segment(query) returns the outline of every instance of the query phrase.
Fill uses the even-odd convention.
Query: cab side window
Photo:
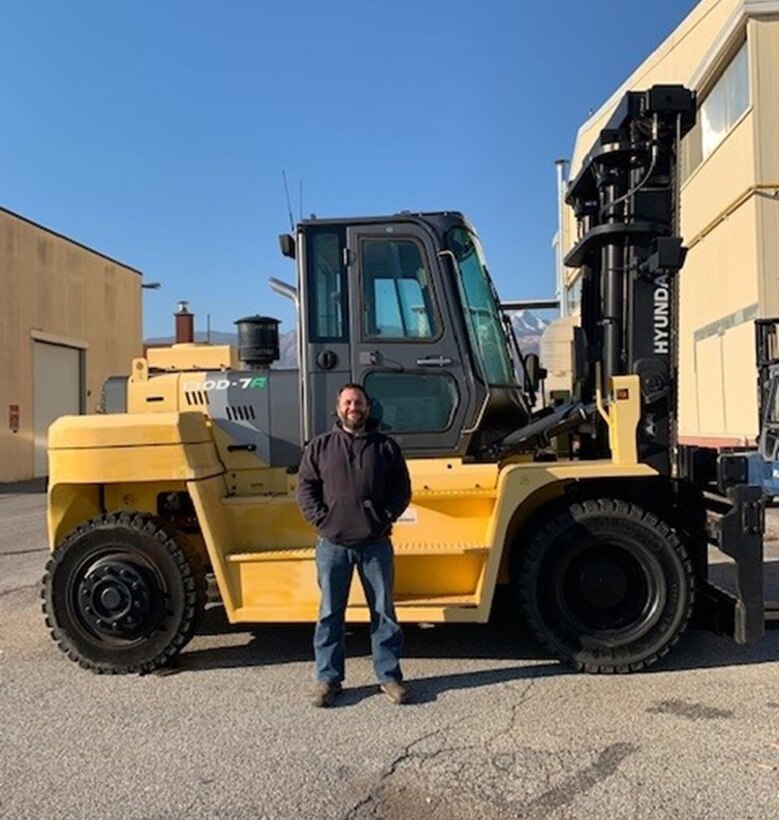
[[[442,432],[450,427],[457,407],[459,396],[455,380],[448,373],[418,374],[375,372],[368,373],[365,379],[365,386],[372,400],[372,416],[379,422],[381,430],[397,434],[410,433]]]
[[[309,311],[309,336],[311,341],[348,341],[347,318],[347,293],[344,269],[342,263],[345,237],[342,229],[311,229],[307,237],[308,257]]]
[[[364,315],[363,332],[366,338],[396,339],[432,339],[438,335],[439,329],[430,284],[429,273],[423,260],[422,249],[416,241],[409,239],[394,238],[390,239],[363,239],[360,245]]]

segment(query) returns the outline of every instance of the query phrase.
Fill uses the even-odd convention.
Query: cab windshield
[[[496,293],[488,272],[482,249],[477,237],[465,228],[459,227],[448,231],[446,246],[453,255],[456,262],[458,277],[458,288],[472,348],[478,358],[484,380],[487,384],[495,386],[512,384],[516,382],[503,327]]]

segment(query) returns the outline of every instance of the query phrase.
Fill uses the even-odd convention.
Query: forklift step
[[[455,499],[459,497],[466,498],[496,498],[498,493],[497,488],[493,487],[481,487],[477,485],[473,487],[448,489],[444,488],[432,488],[424,483],[419,486],[415,486],[413,500],[418,501],[438,498],[442,499],[449,498]]]
[[[410,557],[456,555],[486,555],[489,551],[489,547],[483,544],[467,543],[460,544],[448,542],[434,543],[406,544],[399,542],[394,545],[395,557]],[[275,561],[313,561],[315,556],[315,548],[306,546],[294,548],[241,551],[227,554],[226,559],[231,563]]]
[[[398,608],[419,607],[464,606],[476,607],[478,604],[478,596],[472,594],[454,595],[450,595],[416,596],[412,594],[400,594],[395,596],[395,603]]]
[[[226,555],[226,560],[231,563],[274,561],[314,561],[315,550],[310,547],[300,547],[298,548],[257,550],[231,553]]]

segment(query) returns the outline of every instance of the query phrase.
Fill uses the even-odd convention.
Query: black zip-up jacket
[[[305,449],[298,473],[297,501],[304,518],[315,526],[319,535],[338,545],[356,547],[390,535],[393,523],[407,507],[411,497],[411,485],[406,463],[397,443],[373,427],[351,435],[337,423],[331,431],[315,437]]]

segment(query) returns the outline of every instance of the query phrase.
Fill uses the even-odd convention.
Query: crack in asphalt
[[[378,802],[380,793],[398,769],[405,761],[416,758],[424,760],[431,759],[446,751],[454,751],[452,747],[445,747],[429,753],[418,753],[413,751],[414,747],[428,739],[444,733],[450,728],[446,726],[423,735],[406,745],[398,756],[394,758],[381,774],[378,781],[366,796],[351,808],[344,816],[344,820],[349,820],[356,817],[358,812],[372,803]],[[374,814],[373,809],[370,814]]]
[[[4,552],[0,553],[0,558],[7,556],[23,555],[28,554],[42,552],[48,552],[48,548],[44,547],[38,548],[32,548],[20,550]]]
[[[424,734],[407,745],[403,749],[389,764],[381,774],[378,781],[364,798],[354,805],[344,816],[344,820],[353,820],[362,809],[367,809],[373,817],[378,817],[376,811],[379,807],[381,794],[400,767],[409,760],[416,760],[424,764],[445,754],[461,751],[471,751],[478,747],[474,744],[453,746],[444,744],[441,748],[425,752],[415,751],[415,747],[421,743],[434,737],[444,735],[450,727],[446,726]],[[511,714],[506,726],[487,740],[482,746],[489,754],[491,744],[499,738],[512,732],[515,728],[518,720],[520,708],[532,697],[530,693],[536,682],[535,676],[528,681],[519,698],[511,707]]]
[[[35,582],[31,584],[27,584],[20,586],[4,590],[0,590],[0,598],[10,594],[21,591],[31,589],[35,589],[40,586],[40,582]]]
[[[513,752],[495,751],[495,743],[501,738],[513,733],[517,725],[520,709],[534,696],[530,693],[537,681],[537,676],[533,676],[528,681],[516,702],[512,704],[510,717],[506,726],[501,730],[486,739],[484,743],[484,748],[488,758],[494,769],[504,775],[508,775],[511,771],[516,760],[516,756]]]
[[[485,748],[488,753],[494,748],[493,744],[500,738],[513,732],[516,727],[520,708],[532,698],[531,691],[536,683],[536,677],[532,676],[529,680],[518,699],[511,707],[511,715],[509,719],[508,724],[504,729],[494,734],[485,741]]]

